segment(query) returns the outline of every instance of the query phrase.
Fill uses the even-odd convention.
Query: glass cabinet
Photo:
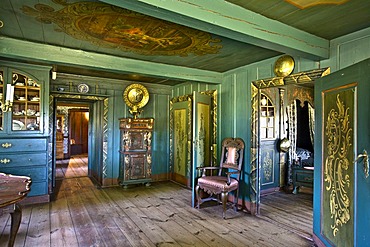
[[[32,66],[28,66],[31,73],[26,72],[28,68],[24,70],[7,67],[0,67],[0,134],[12,134],[23,135],[20,133],[33,133],[38,135],[42,134],[45,128],[44,124],[43,114],[45,114],[44,108],[43,95],[45,91],[45,81],[43,77],[47,75],[46,73],[42,74],[39,70],[31,70]],[[36,74],[31,74],[33,72]]]
[[[11,118],[12,127],[12,131],[22,131],[26,130],[31,131],[39,130],[40,128],[41,101],[40,94],[41,90],[41,86],[38,82],[31,78],[25,75],[18,73],[12,72],[12,84],[14,88],[13,104]]]

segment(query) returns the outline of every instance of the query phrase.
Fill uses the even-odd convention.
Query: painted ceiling
[[[249,35],[243,25],[233,28],[232,22],[241,22],[255,30],[279,34],[280,27],[300,30],[319,42],[332,39],[370,26],[370,1],[358,0],[272,0],[265,1],[255,0],[248,1],[236,0],[221,1],[193,0],[184,1],[134,0],[121,1],[117,0],[87,1],[64,0],[2,0],[0,7],[0,19],[4,26],[0,28],[0,36],[8,38],[102,54],[154,63],[178,66],[214,72],[223,72],[289,52],[288,45],[282,41]],[[133,72],[127,71],[123,73],[107,70],[103,72],[63,63],[57,65],[60,72],[94,75],[134,80]],[[141,81],[173,85],[184,80],[144,74],[135,76]],[[268,27],[259,27],[252,21],[261,17]],[[320,60],[320,54],[307,55]],[[299,38],[285,36],[293,42]],[[212,6],[204,7],[207,2],[212,2]],[[274,27],[277,20],[280,26]],[[237,17],[240,11],[242,17]],[[230,9],[231,13],[224,11]]]

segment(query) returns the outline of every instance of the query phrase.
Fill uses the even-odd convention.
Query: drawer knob
[[[10,163],[10,159],[9,159],[3,158],[5,159],[1,159],[0,162],[0,163],[5,164]]]
[[[4,148],[8,148],[12,146],[12,144],[10,143],[2,143],[2,147]]]

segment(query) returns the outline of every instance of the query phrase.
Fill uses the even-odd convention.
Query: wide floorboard
[[[231,208],[227,211],[226,220],[222,219],[222,206],[212,206],[195,209],[191,207],[191,191],[172,182],[158,182],[148,186],[140,185],[127,188],[115,187],[102,189],[93,184],[89,177],[70,174],[71,178],[61,176],[57,181],[57,192],[52,202],[38,205],[27,205],[23,207],[23,213],[22,222],[16,239],[15,246],[35,246],[39,247],[56,246],[82,246],[177,246],[285,246],[314,246],[313,242],[308,238],[283,224],[279,224],[273,220],[276,216],[264,214],[260,217],[256,217],[242,211],[234,212]],[[10,215],[1,215],[0,220],[0,247],[6,246],[10,225]],[[271,208],[262,205],[262,212],[268,209],[277,214],[278,208]],[[309,231],[308,223],[303,228]],[[293,206],[288,202],[287,207]]]

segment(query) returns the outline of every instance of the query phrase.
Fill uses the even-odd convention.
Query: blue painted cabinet
[[[44,198],[37,201],[49,200],[48,190],[49,180],[48,168],[49,166],[48,158],[50,138],[49,133],[48,95],[50,67],[44,66],[38,66],[19,63],[13,63],[0,61],[0,99],[1,103],[0,126],[0,172],[8,174],[28,176],[32,178],[31,190],[27,197],[39,196]]]

